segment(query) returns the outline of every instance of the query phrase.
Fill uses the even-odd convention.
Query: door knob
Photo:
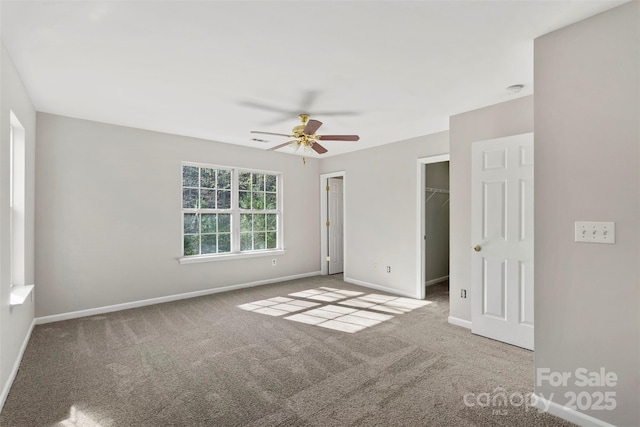
[[[473,249],[475,250],[473,251],[480,252],[482,248],[481,247],[480,245],[476,245]]]

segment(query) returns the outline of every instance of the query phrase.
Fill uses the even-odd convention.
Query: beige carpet
[[[35,327],[21,366],[0,417],[1,426],[363,426],[566,426],[571,425],[520,403],[520,398],[533,390],[533,353],[471,334],[468,330],[448,324],[448,292],[446,286],[430,287],[426,305],[342,282],[341,277],[323,276],[270,285]],[[514,405],[497,406],[499,399],[492,399],[503,389]],[[495,405],[480,405],[489,401],[478,396],[494,400]]]

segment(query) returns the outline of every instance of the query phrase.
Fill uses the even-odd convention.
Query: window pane
[[[241,251],[251,250],[253,249],[252,242],[252,233],[241,233]]]
[[[254,214],[253,217],[253,230],[256,231],[264,231],[266,230],[266,226],[265,215],[263,214]]]
[[[198,214],[184,213],[184,234],[194,234],[199,233]]]
[[[218,214],[218,232],[222,233],[225,232],[230,232],[230,221],[231,215],[227,214]]]
[[[186,187],[198,187],[198,167],[190,166],[183,166],[183,181],[182,185]]]
[[[252,190],[255,191],[264,191],[265,186],[265,182],[264,175],[262,174],[253,174],[252,179]]]
[[[250,214],[242,214],[240,220],[240,228],[241,232],[251,232],[252,230],[252,215]]]
[[[267,249],[275,249],[277,246],[277,234],[274,230],[273,232],[268,232],[266,233],[267,237]]]
[[[202,249],[201,253],[204,254],[209,254],[216,253],[217,251],[216,237],[218,237],[214,234],[210,234],[212,235],[202,235]]]
[[[269,210],[273,210],[277,209],[277,195],[274,193],[266,193],[265,197],[266,199],[266,204],[265,208]]]
[[[216,228],[216,214],[202,214],[201,217],[201,232],[204,233],[214,233],[217,231]],[[204,245],[204,240],[203,243]]]
[[[250,209],[251,207],[251,193],[247,192],[241,191],[239,197],[239,208],[242,209]]]
[[[225,233],[223,234],[219,234],[218,237],[218,253],[223,253],[232,251],[231,250],[230,237],[230,233]]]
[[[265,187],[266,191],[271,192],[276,192],[277,190],[277,177],[274,175],[266,175],[265,182]]]
[[[213,188],[215,188],[215,169],[207,168],[202,168],[201,171],[200,183],[200,187]]]
[[[275,214],[267,214],[267,220],[266,229],[269,231],[277,231],[277,215]]]
[[[212,209],[216,207],[216,194],[215,190],[203,189],[200,192],[201,208],[204,209],[208,208]]]
[[[242,191],[246,191],[251,190],[251,173],[244,172],[240,172],[242,173],[239,173],[239,189]]]
[[[266,237],[264,232],[260,232],[262,233],[255,233],[254,236],[254,249],[258,250],[261,249],[265,249],[266,245]]]
[[[252,209],[259,210],[260,210],[264,209],[264,193],[258,192],[253,192],[252,195]]]
[[[198,208],[198,189],[184,188],[183,191],[183,208]]]
[[[218,174],[217,187],[219,189],[226,189],[230,190],[231,188],[231,171],[227,170],[218,170]]]
[[[230,191],[222,190],[218,190],[217,193],[217,208],[220,209],[230,209],[231,207],[231,193]]]
[[[184,235],[184,256],[196,255],[200,254],[199,253],[199,235]]]

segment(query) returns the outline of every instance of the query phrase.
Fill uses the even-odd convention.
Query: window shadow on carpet
[[[391,319],[396,315],[403,314],[427,305],[432,302],[400,297],[377,294],[365,294],[361,292],[344,290],[328,287],[322,287],[293,293],[284,298],[280,296],[239,305],[238,308],[248,311],[276,317],[285,316],[284,319],[350,333],[354,333]]]

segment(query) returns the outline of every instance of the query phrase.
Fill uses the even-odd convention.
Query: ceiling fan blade
[[[281,136],[288,137],[292,137],[292,135],[277,133],[268,132],[258,131],[250,131],[250,133],[263,134]]]
[[[317,96],[318,98],[319,92],[316,90],[307,90],[303,95],[302,99],[299,105],[299,109],[304,112],[310,110],[311,106],[315,103]]]
[[[295,111],[289,110],[275,106],[260,103],[251,101],[241,101],[237,104],[244,106],[261,110],[281,113],[289,115],[295,114]]]
[[[351,111],[322,111],[308,110],[311,111],[307,114],[314,116],[355,116],[360,114],[359,112]]]
[[[286,146],[288,145],[297,142],[294,140],[281,144],[271,148],[267,149],[267,151],[273,151]]]
[[[322,140],[344,141],[357,141],[360,139],[358,135],[317,135],[317,139]]]
[[[311,146],[311,148],[319,154],[323,154],[327,152],[327,149],[316,142],[314,142]]]
[[[311,135],[315,134],[315,133],[322,124],[323,123],[317,120],[312,119],[310,120],[309,120],[303,131],[306,135]]]

